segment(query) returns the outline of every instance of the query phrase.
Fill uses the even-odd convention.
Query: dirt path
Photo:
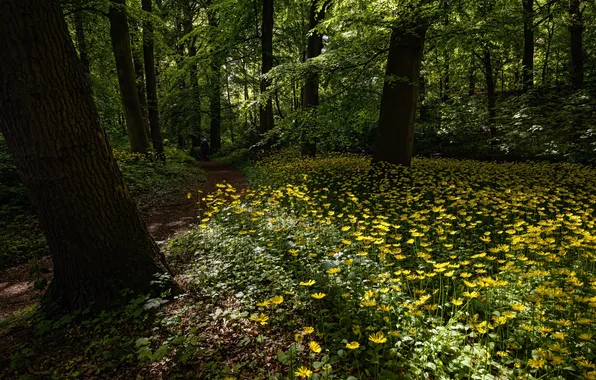
[[[230,183],[240,191],[248,186],[247,180],[243,173],[229,165],[211,161],[209,162],[201,162],[201,167],[206,173],[206,181],[192,185],[187,189],[181,189],[179,197],[171,200],[164,205],[150,211],[147,220],[148,229],[156,241],[161,242],[180,235],[190,230],[197,219],[199,208],[197,204],[200,198],[217,189],[216,184],[224,182]],[[35,297],[40,294],[29,284],[31,265],[27,264],[0,271],[0,319],[5,318],[16,312],[20,311],[36,302]],[[40,260],[38,266],[51,270],[51,260],[47,257]],[[191,193],[191,199],[186,198],[187,193]],[[202,192],[199,198],[198,189]],[[47,274],[48,280],[52,274]]]

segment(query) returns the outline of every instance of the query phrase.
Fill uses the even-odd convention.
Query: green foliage
[[[377,173],[364,157],[335,154],[315,160],[302,160],[297,152],[286,152],[248,170],[254,186],[240,199],[227,184],[206,199],[211,205],[199,229],[170,244],[171,257],[182,269],[182,278],[196,292],[212,298],[231,297],[262,335],[278,334],[285,347],[278,349],[277,359],[284,369],[276,378],[295,378],[309,373],[314,378],[497,378],[501,377],[558,378],[592,376],[594,357],[593,337],[594,255],[592,211],[594,206],[595,170],[577,165],[527,164],[492,164],[469,161],[417,159],[412,168],[385,167]],[[266,375],[262,371],[250,373],[253,378]]]
[[[132,155],[115,147],[114,153],[129,189],[141,212],[146,214],[151,208],[162,207],[173,198],[179,198],[184,197],[189,188],[193,188],[205,179],[204,173],[200,168],[197,161],[184,152],[174,148],[165,147],[166,163],[149,156]],[[27,197],[13,162],[2,139],[0,139],[0,175],[3,179],[0,183],[0,268],[16,265],[48,254],[47,243],[39,225],[39,222]],[[123,145],[127,142],[115,142],[119,145]]]

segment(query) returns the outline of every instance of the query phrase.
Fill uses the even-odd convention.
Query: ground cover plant
[[[149,155],[133,154],[117,147],[114,153],[129,189],[141,213],[146,217],[148,212],[153,208],[164,206],[174,198],[178,198],[185,193],[188,189],[205,180],[205,176],[197,161],[180,150],[167,147],[165,153],[167,162],[157,161]],[[25,193],[24,186],[19,177],[13,161],[4,148],[4,140],[0,138],[0,175],[2,179],[0,186],[0,269],[25,262],[33,258],[38,258],[48,254],[47,244],[39,226],[38,219]]]
[[[568,164],[512,163],[504,164],[444,159],[417,159],[411,168],[387,167],[372,172],[369,158],[351,155],[330,155],[310,161],[286,154],[273,157],[248,170],[254,186],[242,195],[225,183],[206,199],[211,205],[197,230],[170,244],[170,257],[184,269],[181,278],[196,292],[209,292],[214,299],[233,298],[236,318],[244,316],[259,330],[258,343],[277,346],[278,378],[458,378],[462,379],[519,378],[596,378],[595,329],[596,314],[595,239],[596,171],[592,168]],[[237,373],[255,378],[268,378],[264,366]]]

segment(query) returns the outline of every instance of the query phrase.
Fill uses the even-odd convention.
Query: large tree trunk
[[[522,75],[523,91],[526,92],[533,87],[534,81],[534,10],[533,6],[534,0],[522,0],[523,4],[524,28],[524,44],[522,66],[523,71]]]
[[[305,111],[310,112],[316,112],[316,108],[319,103],[319,77],[317,71],[310,71],[306,79],[306,82],[302,92],[303,98],[302,105]],[[320,21],[324,19],[328,1],[322,4],[317,0],[312,0],[309,17],[309,27],[311,31],[317,27]],[[323,36],[317,32],[313,32],[308,36],[306,60],[318,57],[322,53],[323,43]],[[316,157],[316,144],[315,137],[305,129],[310,129],[312,126],[310,122],[309,125],[302,125],[303,131],[302,154],[307,156]],[[316,118],[313,114],[306,118],[310,121]]]
[[[150,134],[153,148],[159,156],[163,156],[163,142],[159,120],[156,77],[154,47],[154,36],[152,21],[148,20],[144,22],[143,31],[143,52],[145,67],[145,72],[147,92],[147,99],[148,115],[150,126]],[[150,14],[152,11],[152,0],[142,0],[142,10]]]
[[[74,13],[74,17],[75,31],[79,56],[84,73],[87,79],[90,81],[90,61],[86,42],[84,24],[84,14],[82,10],[80,10]]]
[[[376,144],[372,162],[387,162],[398,165],[410,166],[413,151],[414,125],[418,94],[418,84],[426,31],[426,27],[418,27],[411,31],[393,30],[390,44],[380,111],[380,116],[376,133]]]
[[[262,45],[262,65],[261,72],[263,76],[261,80],[261,93],[262,95],[266,93],[271,83],[270,80],[263,77],[273,68],[273,43],[274,5],[273,0],[263,0],[263,15],[261,35]],[[274,125],[272,98],[268,96],[265,104],[260,106],[260,123],[259,132],[262,134],[272,130]]]
[[[127,17],[125,9],[125,0],[111,0],[109,13],[110,25],[110,33],[116,64],[121,94],[125,111],[128,133],[130,140],[132,152],[147,153],[149,149],[149,140],[146,132],[139,99],[134,70]]]
[[[570,0],[569,14],[570,18],[569,32],[570,34],[571,58],[571,70],[570,74],[572,85],[577,89],[583,88],[584,76],[583,32],[583,19],[582,12],[580,8],[580,4],[581,0]]]
[[[155,274],[168,273],[167,265],[139,216],[114,158],[106,135],[100,124],[100,119],[57,0],[2,0],[0,16],[0,51],[14,54],[0,54],[0,121],[0,129],[5,137],[29,196],[37,211],[50,248],[54,265],[54,278],[46,297],[61,307],[74,309],[92,306],[99,309],[110,305],[119,298],[121,290],[128,288],[138,292],[147,293]]]

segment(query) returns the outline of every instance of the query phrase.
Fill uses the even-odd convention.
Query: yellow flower
[[[545,364],[546,363],[545,360],[541,359],[529,359],[528,362],[528,364],[530,367],[538,369],[543,367]]]
[[[447,277],[451,277],[453,276],[455,272],[453,270],[448,272],[443,273],[443,275]]]
[[[378,332],[369,336],[369,340],[375,343],[380,344],[384,344],[387,340],[388,339],[384,336],[383,332]]]
[[[260,315],[255,315],[251,316],[250,320],[257,322],[258,322],[262,325],[266,325],[268,323],[269,317],[261,313]]]
[[[314,280],[310,280],[305,282],[300,282],[299,286],[311,286],[315,284],[317,282]]]
[[[316,353],[320,353],[322,349],[321,350],[321,346],[317,343],[318,342],[312,341],[309,343],[309,347],[312,352]]]
[[[516,311],[522,311],[526,309],[527,307],[525,305],[521,304],[514,304],[510,306],[512,307],[512,309]]]
[[[190,192],[188,193],[187,194],[187,199],[191,199],[192,196]]]
[[[354,341],[346,344],[346,348],[353,350],[359,348],[360,346],[360,344],[358,342]]]
[[[266,307],[270,305],[271,301],[270,300],[266,300],[262,302],[258,302],[256,305],[259,307]]]
[[[579,337],[582,341],[583,340],[588,341],[592,339],[593,335],[592,334],[584,333],[582,334],[580,334]]]
[[[310,334],[314,332],[315,329],[313,327],[309,326],[303,328],[303,332],[306,334]]]
[[[302,378],[307,378],[311,377],[313,372],[307,368],[302,366],[303,367],[299,367],[295,373],[296,376]]]
[[[454,298],[452,298],[451,302],[456,306],[461,306],[463,304],[463,300],[459,300]]]
[[[313,299],[314,298],[317,299],[321,299],[325,297],[327,295],[324,293],[315,293],[311,295]]]
[[[282,303],[283,303],[284,300],[283,296],[278,296],[280,295],[273,297],[271,300],[272,303],[278,305]]]
[[[341,271],[340,268],[334,267],[335,268],[331,268],[327,270],[327,273],[330,274],[336,274],[340,272]]]
[[[295,334],[295,341],[299,343],[301,343],[303,340],[303,336],[304,335],[296,333],[298,334]]]

